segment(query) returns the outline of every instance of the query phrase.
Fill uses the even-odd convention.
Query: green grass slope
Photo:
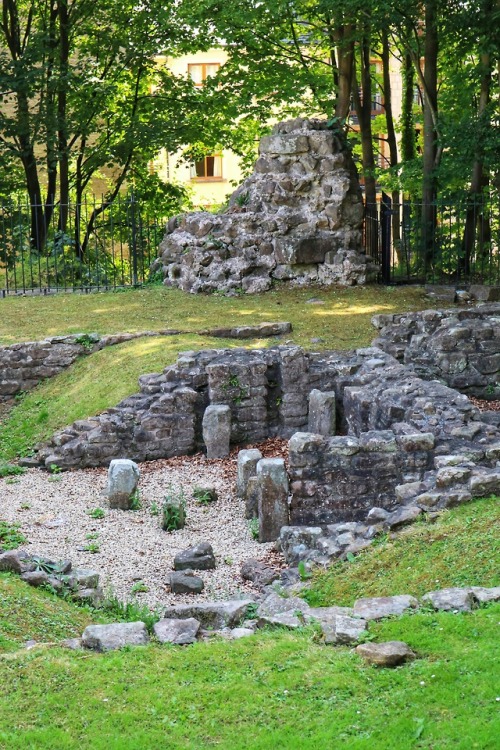
[[[203,750],[216,747],[231,750],[316,750],[323,747],[356,750],[495,750],[500,732],[498,697],[500,604],[492,604],[467,614],[437,613],[427,610],[370,625],[370,637],[376,640],[405,640],[417,654],[417,660],[391,671],[365,665],[351,648],[322,646],[316,630],[307,627],[300,632],[264,631],[251,638],[233,642],[217,640],[184,648],[155,645],[100,655],[57,648],[12,652],[16,642],[31,637],[53,640],[77,633],[88,621],[88,612],[29,587],[7,575],[0,577],[0,619],[4,653],[0,655],[0,749],[5,750],[158,750]],[[313,580],[313,589],[322,603],[351,603],[359,594],[419,592],[435,587],[434,571],[439,568],[440,584],[497,584],[499,498],[489,498],[447,512],[432,526],[417,525],[394,540],[382,540],[376,548],[335,572],[338,590],[321,591],[321,578]]]
[[[375,544],[363,551],[350,562],[336,562],[328,570],[319,572],[314,575],[307,599],[318,606],[327,606],[331,604],[351,605],[354,599],[369,596],[395,595],[404,593],[419,596],[429,591],[446,587],[476,585],[491,587],[500,585],[500,497],[490,497],[465,504],[458,508],[443,512],[436,521],[430,522],[425,519],[390,537],[382,537]]]

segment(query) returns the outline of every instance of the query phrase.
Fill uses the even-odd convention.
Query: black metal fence
[[[16,200],[0,206],[0,296],[27,293],[47,294],[59,291],[90,291],[140,285],[150,280],[150,265],[157,255],[157,249],[165,231],[165,220],[156,216],[132,195],[117,198],[111,203],[93,198],[80,203],[32,205],[26,200]]]
[[[393,205],[389,196],[383,193],[380,204],[366,206],[365,212],[364,241],[366,253],[380,266],[379,280],[384,283],[405,283],[409,282],[451,284],[500,284],[500,217],[498,197],[489,196],[476,200],[465,199],[451,203],[442,202],[431,205],[407,201]]]

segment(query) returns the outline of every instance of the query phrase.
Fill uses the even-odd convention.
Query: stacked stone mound
[[[421,312],[391,315],[378,315],[373,318],[373,325],[380,330],[373,344],[413,368],[418,375],[426,379],[438,379],[450,386],[470,395],[485,399],[500,399],[500,303],[483,305],[466,310],[429,310]]]
[[[325,121],[297,119],[276,125],[271,134],[261,140],[258,158],[253,174],[232,194],[227,211],[217,215],[204,212],[193,213],[172,219],[160,248],[160,257],[152,266],[153,271],[163,270],[166,284],[194,293],[215,291],[256,293],[268,290],[274,279],[287,281],[295,285],[311,283],[346,286],[365,283],[372,269],[362,251],[362,233],[363,203],[355,166],[342,135],[329,129]]]

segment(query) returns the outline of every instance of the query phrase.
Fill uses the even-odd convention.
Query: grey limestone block
[[[194,618],[187,618],[182,620],[169,618],[158,621],[153,628],[154,634],[160,643],[171,643],[177,645],[185,645],[193,643],[195,641],[200,628],[200,622]]]
[[[216,563],[212,547],[209,542],[201,542],[196,545],[185,550],[177,554],[174,559],[174,569],[177,571],[192,569],[190,570],[208,570],[215,569]]]
[[[225,405],[209,405],[205,410],[202,423],[203,437],[207,451],[207,458],[211,459],[222,458],[229,454],[230,445],[231,423],[231,411],[229,406]]]
[[[289,516],[288,501],[289,486],[284,459],[278,458],[261,459],[257,465],[257,474],[259,493],[258,500],[259,542],[275,541],[279,536],[282,527],[288,525]]]
[[[170,586],[172,593],[183,594],[187,593],[198,594],[202,592],[204,587],[204,581],[198,576],[194,575],[193,571],[189,569],[178,571],[170,574]]]
[[[448,588],[440,590],[433,591],[424,595],[422,600],[432,606],[435,610],[467,612],[472,610],[475,602],[475,598],[472,590],[464,588]]]
[[[108,473],[108,479],[107,494],[109,501],[110,508],[126,510],[131,509],[133,496],[137,489],[140,473],[139,468],[135,462],[128,459],[115,459],[110,462]]]
[[[245,449],[238,452],[237,473],[237,491],[239,498],[246,499],[248,480],[252,477],[256,475],[256,469],[258,461],[262,458],[262,453],[256,449]]]
[[[414,652],[410,649],[406,643],[399,641],[390,641],[382,643],[364,643],[356,647],[356,652],[366,661],[370,664],[381,667],[394,667],[404,663],[407,661],[415,658]]]
[[[365,598],[357,600],[354,604],[353,611],[355,617],[360,617],[366,620],[376,620],[391,616],[398,616],[418,607],[418,602],[413,596],[405,595],[396,595],[396,596]]]
[[[134,622],[130,623],[115,623],[107,625],[91,625],[85,628],[82,637],[82,646],[86,648],[98,651],[107,651],[119,649],[127,645],[146,645],[149,639],[146,626],[143,622]]]
[[[310,393],[309,398],[308,432],[327,436],[331,436],[335,435],[336,429],[336,396],[334,391],[323,392],[314,388]]]

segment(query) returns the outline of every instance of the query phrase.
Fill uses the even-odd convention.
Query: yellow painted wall
[[[163,149],[154,162],[154,169],[162,180],[178,182],[189,186],[193,202],[196,207],[206,208],[223,204],[242,179],[242,174],[239,164],[239,157],[231,151],[225,149],[221,152],[222,162],[221,177],[203,178],[192,177],[192,167],[182,159],[182,151],[170,155]],[[222,66],[228,57],[224,49],[212,49],[204,52],[199,52],[175,58],[158,57],[157,62],[161,65],[167,65],[175,75],[188,77],[188,65],[196,64],[218,63]]]

